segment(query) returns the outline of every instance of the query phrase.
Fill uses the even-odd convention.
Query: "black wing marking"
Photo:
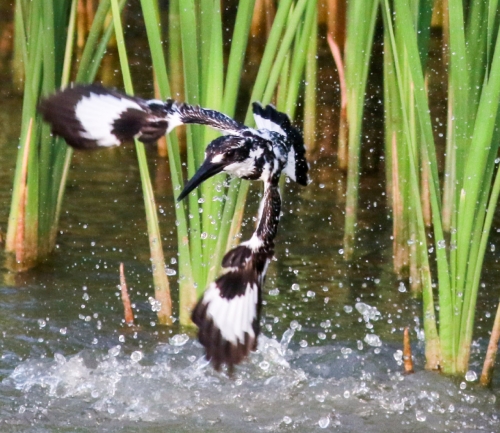
[[[308,172],[309,168],[305,155],[306,151],[302,135],[297,128],[293,126],[288,116],[284,113],[279,112],[274,106],[270,105],[264,107],[258,102],[252,103],[255,120],[258,128],[261,129],[285,135],[288,143],[291,147],[288,157],[288,161],[284,171],[291,179],[302,185],[306,186],[309,182]]]
[[[169,119],[172,124],[195,124],[206,125],[230,135],[241,135],[244,131],[248,131],[249,128],[226,115],[217,111],[203,108],[184,103],[178,103],[172,100],[168,100],[166,103],[167,109],[172,112],[170,119]]]
[[[44,120],[51,124],[53,133],[62,137],[73,147],[84,149],[115,146],[127,141],[137,138],[146,143],[153,142],[166,133],[168,125],[168,113],[164,104],[153,104],[139,98],[128,96],[95,84],[90,85],[76,85],[58,92],[42,100],[38,108],[43,116]]]

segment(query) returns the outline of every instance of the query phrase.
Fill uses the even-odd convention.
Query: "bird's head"
[[[210,143],[206,150],[204,162],[195,174],[185,185],[184,189],[179,196],[178,201],[182,200],[185,197],[205,180],[221,172],[225,172],[236,177],[243,178],[251,178],[255,170],[255,160],[263,152],[254,146],[252,140],[239,136],[224,136],[218,138]]]

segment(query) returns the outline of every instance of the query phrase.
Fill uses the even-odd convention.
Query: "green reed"
[[[344,256],[347,260],[352,258],[355,240],[355,228],[357,224],[358,193],[359,181],[359,163],[361,143],[361,133],[363,112],[369,63],[376,19],[379,4],[378,0],[356,0],[348,2],[347,17],[347,34],[345,52],[345,68],[347,99],[348,149],[347,165],[346,210],[344,240]]]
[[[161,324],[172,324],[172,304],[169,283],[166,273],[164,257],[156,207],[152,185],[149,172],[144,144],[135,139],[135,144],[140,173],[146,216],[150,248],[154,287],[155,287],[155,299],[160,302],[160,307],[157,312],[158,319]],[[128,94],[133,95],[133,88],[125,45],[124,37],[120,14],[120,8],[117,0],[111,0],[113,20],[115,27],[115,32],[125,90]],[[151,13],[155,13],[155,8]]]
[[[70,67],[74,53],[76,0],[54,0],[39,2],[17,0],[15,14],[16,46],[23,60],[24,92],[20,146],[16,167],[5,249],[8,253],[8,266],[17,270],[28,269],[47,256],[54,247],[65,182],[72,152],[62,140],[50,136],[49,126],[43,123],[35,108],[40,97],[52,93],[69,82],[71,75]],[[77,81],[92,81],[102,58],[111,33],[105,20],[109,9],[109,0],[104,0],[100,4],[81,59]],[[28,148],[27,175],[23,176],[23,158]],[[27,141],[30,121],[32,125],[29,144]]]
[[[498,126],[498,102],[500,95],[500,36],[497,25],[497,1],[473,4],[465,17],[462,1],[449,0],[449,52],[447,149],[445,167],[445,182],[441,190],[438,172],[437,158],[424,73],[426,58],[425,44],[419,42],[417,18],[408,0],[395,1],[394,9],[384,0],[383,13],[392,59],[392,74],[386,73],[386,79],[392,80],[390,93],[398,99],[400,114],[398,118],[388,117],[403,134],[397,140],[397,154],[390,155],[399,167],[407,163],[406,179],[410,189],[404,205],[414,223],[418,273],[423,289],[424,325],[426,333],[426,354],[429,368],[439,368],[448,373],[463,373],[467,372],[473,329],[475,307],[487,241],[500,189],[500,182],[496,160],[499,141]],[[429,244],[425,228],[420,181],[423,166],[428,167],[428,195],[431,207],[433,246]],[[433,281],[437,281],[439,314],[434,305]],[[436,275],[432,275],[429,266],[430,257],[436,260]],[[386,66],[391,67],[388,60]]]

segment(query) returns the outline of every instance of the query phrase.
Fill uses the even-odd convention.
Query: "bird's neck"
[[[253,237],[257,237],[266,246],[273,246],[273,241],[277,233],[281,210],[281,200],[278,182],[271,181],[273,182],[264,182],[264,193],[259,212],[259,219],[257,227]]]

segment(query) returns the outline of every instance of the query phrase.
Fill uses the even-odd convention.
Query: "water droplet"
[[[415,412],[417,421],[422,422],[426,421],[426,414],[425,416],[424,412],[418,410]]]
[[[169,339],[169,343],[173,346],[183,346],[189,340],[189,336],[185,334],[177,334],[175,335]]]
[[[176,275],[176,271],[174,269],[166,267],[165,271],[167,276],[172,276]]]
[[[326,321],[320,323],[320,325],[321,327],[326,329],[331,327],[331,321],[327,319]]]
[[[308,342],[305,340],[301,340],[299,343],[299,345],[303,348],[304,348],[308,346]]]
[[[293,338],[295,332],[294,329],[289,329],[284,332],[280,342],[281,350],[282,355],[284,355],[292,338]]]
[[[438,248],[442,249],[446,247],[446,243],[445,240],[439,240],[437,244]]]
[[[405,284],[402,282],[400,282],[398,287],[398,291],[402,293],[405,293],[407,290]]]
[[[344,391],[343,395],[346,399],[350,397],[350,393],[347,389],[346,391]]]
[[[299,328],[300,326],[299,322],[297,320],[293,320],[290,324],[290,328],[293,330],[295,330]]]
[[[283,417],[283,422],[288,425],[289,424],[293,421],[292,420],[290,417],[286,416]]]
[[[382,317],[381,314],[376,307],[373,307],[365,303],[359,302],[355,304],[356,311],[357,310],[362,315],[365,322],[371,321],[369,320],[377,321]]]
[[[339,249],[338,251],[340,255],[343,255],[344,254],[344,250],[343,249]]]
[[[201,239],[207,239],[208,235],[208,233],[206,232],[202,232],[200,236]]]
[[[44,328],[46,325],[46,321],[43,319],[38,319],[38,321],[37,322],[40,329]]]
[[[64,365],[66,363],[66,359],[63,355],[59,353],[55,353],[54,355],[54,359],[57,364],[60,365]]]
[[[313,291],[308,291],[306,295],[307,295],[307,297],[311,298],[315,297],[315,292]]]
[[[291,288],[293,291],[297,291],[300,290],[300,286],[298,284],[294,283],[295,284],[292,284]]]
[[[344,308],[343,308],[345,312],[349,314],[349,312],[350,314],[353,310],[352,306],[346,306],[348,305],[344,306]]]
[[[475,371],[471,370],[470,370],[466,372],[465,377],[466,381],[471,382],[476,381],[477,379],[477,375]]]
[[[279,295],[280,292],[278,288],[277,288],[270,290],[269,293],[270,296],[275,296]]]
[[[380,347],[382,344],[382,340],[381,342],[380,337],[374,334],[366,334],[364,341],[369,345],[373,347]]]
[[[268,361],[263,361],[259,363],[259,367],[263,370],[266,371],[269,369],[270,365]]]
[[[327,415],[326,417],[322,417],[318,422],[319,427],[324,429],[328,427],[330,423],[330,419]]]
[[[199,203],[201,204],[205,202],[205,199],[203,198],[199,198],[198,200],[198,204]]]
[[[161,302],[152,297],[149,297],[148,300],[151,306],[151,310],[154,312],[157,312],[161,310]]]
[[[60,328],[59,332],[60,332],[61,335],[66,335],[67,331],[67,329],[65,326],[64,328]]]
[[[393,355],[394,359],[397,361],[398,365],[402,365],[401,364],[403,360],[403,354],[402,350],[397,350]]]
[[[117,345],[108,350],[108,355],[112,357],[115,357],[119,355],[121,348],[121,346],[119,345]]]
[[[135,363],[140,361],[143,357],[143,353],[140,351],[134,351],[133,353],[132,351],[131,357],[130,355],[132,361]]]

